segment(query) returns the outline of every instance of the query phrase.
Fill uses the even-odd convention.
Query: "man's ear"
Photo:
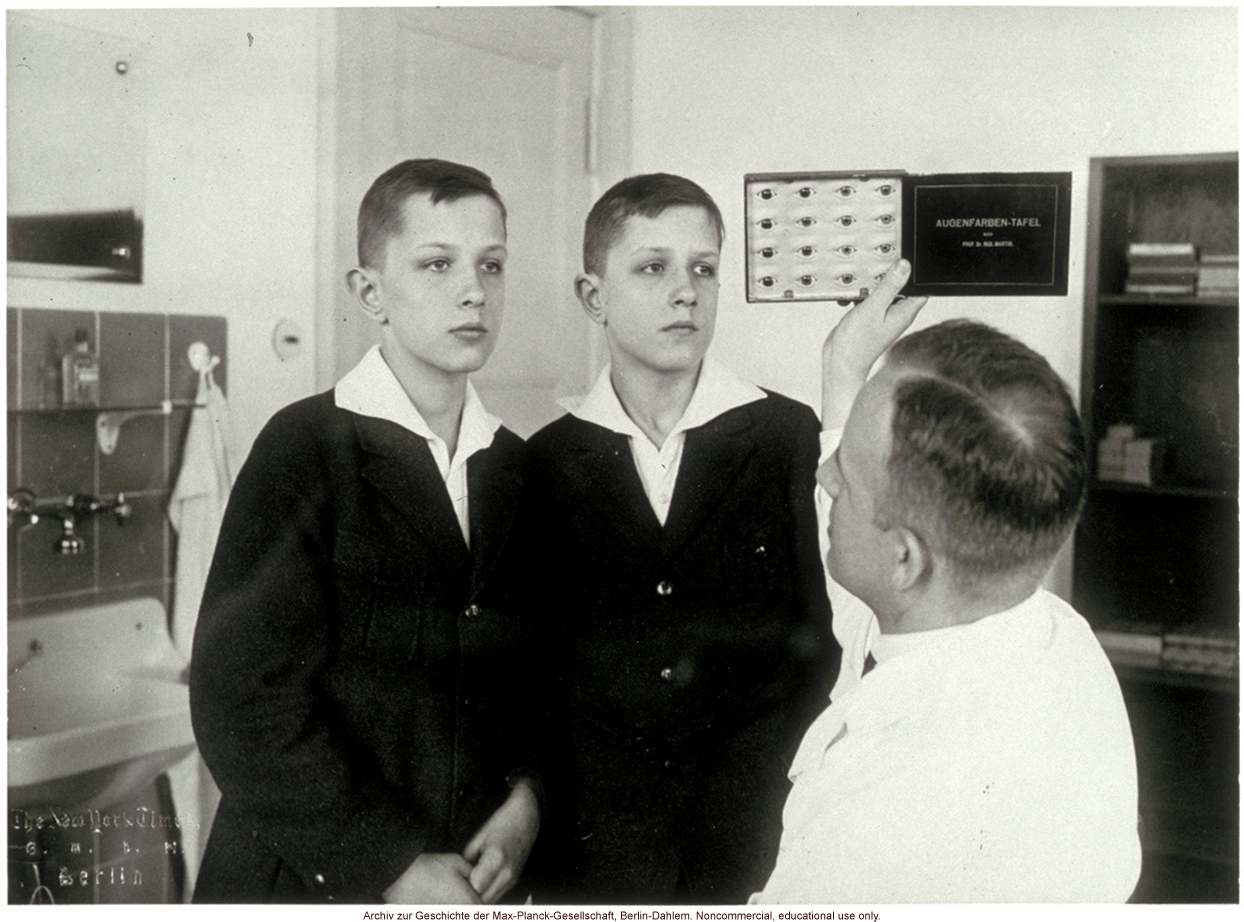
[[[896,526],[887,531],[892,559],[892,575],[895,590],[901,592],[915,588],[926,580],[933,561],[928,547],[919,534],[909,528]]]
[[[581,273],[575,277],[575,293],[588,316],[594,322],[603,326],[607,324],[602,296],[599,276],[594,273]]]
[[[357,267],[348,272],[346,278],[347,285],[363,313],[371,320],[380,325],[388,324],[387,313],[380,295],[374,270],[367,267]]]

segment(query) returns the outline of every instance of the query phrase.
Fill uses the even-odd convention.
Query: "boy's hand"
[[[468,881],[472,867],[462,856],[450,853],[425,853],[418,856],[407,869],[383,894],[385,902],[399,904],[479,904],[481,900]]]
[[[842,318],[826,339],[822,351],[823,373],[822,412],[824,430],[840,428],[845,424],[856,395],[863,386],[873,365],[908,328],[928,299],[923,297],[894,300],[910,275],[910,263],[900,259],[886,274],[875,290],[863,301],[853,306]]]
[[[463,857],[474,864],[469,876],[469,881],[484,903],[493,903],[506,893],[517,881],[536,838],[539,826],[539,806],[533,787],[527,779],[520,779],[513,788],[509,797],[484,824],[464,850]]]

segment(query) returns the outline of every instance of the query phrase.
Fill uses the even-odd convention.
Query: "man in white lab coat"
[[[1078,516],[1087,475],[1080,421],[1067,389],[1045,360],[1021,343],[980,323],[941,323],[900,340],[924,299],[892,301],[910,269],[900,262],[871,298],[849,312],[825,342],[821,485],[829,511],[827,573],[843,664],[827,710],[809,728],[792,768],[780,853],[770,880],[752,902],[844,903],[1090,902],[1127,900],[1139,875],[1136,769],[1129,723],[1114,673],[1086,623],[1071,607],[1039,586]],[[889,347],[885,363],[869,381],[867,373]]]

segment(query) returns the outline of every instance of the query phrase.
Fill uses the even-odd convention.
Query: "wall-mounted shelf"
[[[1182,296],[1121,294],[1102,295],[1097,299],[1099,304],[1125,306],[1131,305],[1142,306],[1181,306],[1200,307],[1210,309],[1238,309],[1238,298],[1231,297]]]
[[[1168,485],[1148,486],[1118,481],[1097,480],[1091,483],[1090,490],[1094,492],[1131,494],[1137,496],[1170,497],[1179,497],[1195,499],[1238,501],[1238,490],[1234,487],[1211,487]]]

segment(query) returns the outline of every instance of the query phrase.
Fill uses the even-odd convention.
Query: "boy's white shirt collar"
[[[449,459],[446,443],[436,435],[409,398],[401,384],[381,354],[379,346],[373,346],[353,369],[341,378],[333,391],[336,407],[362,415],[390,421],[428,440],[443,477],[447,477],[450,467],[457,467],[474,453],[490,446],[503,421],[487,412],[470,381],[466,385],[465,399],[459,427],[457,450],[453,459]]]
[[[767,397],[762,389],[740,378],[723,364],[706,355],[703,360],[695,391],[682,417],[671,431],[669,437],[703,425],[728,411]],[[607,364],[586,396],[562,398],[558,403],[576,417],[630,437],[647,441],[648,437],[627,414],[612,384],[611,366]]]

